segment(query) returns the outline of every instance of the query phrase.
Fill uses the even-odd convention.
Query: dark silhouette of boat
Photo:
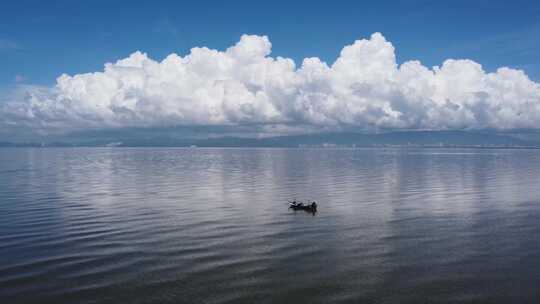
[[[317,212],[317,203],[314,201],[308,201],[308,203],[304,204],[303,202],[295,200],[291,201],[289,201],[289,208],[295,210],[303,210],[307,212],[313,213]]]

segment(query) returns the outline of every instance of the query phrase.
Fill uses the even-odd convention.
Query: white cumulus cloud
[[[257,125],[263,128],[272,126],[286,130],[304,126],[308,128],[343,128],[351,130],[388,129],[485,129],[540,128],[540,85],[530,79],[523,71],[503,67],[492,73],[485,72],[475,61],[447,59],[439,67],[427,68],[418,61],[409,61],[397,65],[394,46],[379,33],[375,33],[368,39],[358,40],[342,49],[341,54],[333,64],[329,65],[318,58],[305,58],[299,67],[291,59],[271,56],[271,43],[266,36],[243,35],[237,44],[223,51],[197,47],[184,57],[172,53],[159,63],[139,51],[117,62],[105,64],[104,71],[70,76],[64,74],[59,77],[55,86],[51,88],[24,87],[26,92],[4,102],[0,109],[0,125],[7,129],[26,128],[38,132],[79,130],[89,128],[145,127],[210,125]]]

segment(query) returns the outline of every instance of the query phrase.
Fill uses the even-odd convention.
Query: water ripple
[[[540,232],[540,155],[534,150],[406,149],[147,149],[0,149],[0,299],[2,303],[278,303],[282,302],[319,303],[383,302],[387,303],[444,302],[534,302],[540,265],[540,244],[536,239]],[[317,214],[288,210],[286,199],[317,199],[320,208]]]

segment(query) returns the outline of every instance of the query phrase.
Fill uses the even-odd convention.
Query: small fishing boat
[[[294,210],[302,210],[310,212],[314,212],[313,213],[317,211],[317,205],[315,201],[308,201],[305,205],[303,202],[295,200],[291,201],[289,201],[289,208],[293,209]]]

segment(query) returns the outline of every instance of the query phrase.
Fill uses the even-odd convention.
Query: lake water
[[[540,150],[438,149],[211,149],[127,148],[27,149],[0,149],[0,303],[369,303],[430,303],[441,302],[538,303],[540,294]],[[293,198],[317,200],[320,209],[315,215],[302,211],[289,210],[286,201]]]

